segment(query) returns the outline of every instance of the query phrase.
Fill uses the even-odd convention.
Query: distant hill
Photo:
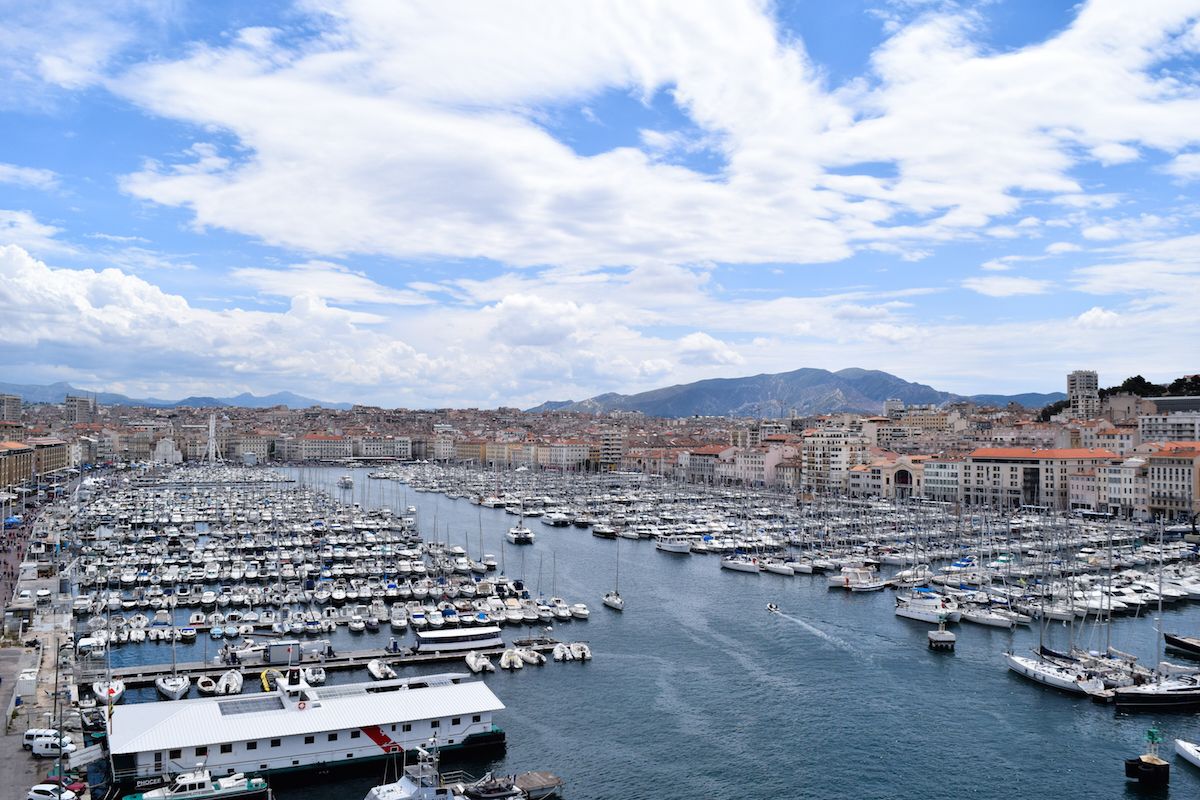
[[[265,396],[243,393],[234,397],[224,398],[205,396],[191,396],[178,400],[164,400],[156,398],[131,398],[121,394],[106,392],[99,392],[78,388],[63,381],[48,385],[24,385],[0,383],[0,393],[20,395],[25,402],[42,403],[62,403],[67,394],[94,396],[100,405],[119,405],[142,406],[161,408],[184,407],[199,408],[214,407],[266,408],[284,404],[291,408],[304,408],[316,406],[332,409],[349,410],[351,403],[335,403],[312,399],[289,392],[281,392]]]
[[[849,368],[834,372],[821,369],[803,368],[791,372],[734,378],[711,379],[666,387],[631,395],[608,393],[581,401],[551,401],[532,408],[531,412],[561,411],[603,414],[612,411],[636,411],[659,417],[720,416],[786,417],[792,410],[801,415],[840,412],[880,412],[886,399],[896,398],[907,404],[941,404],[952,401],[969,400],[982,404],[1004,406],[1013,401],[1030,408],[1037,408],[1065,397],[1062,393],[1006,395],[980,395],[967,397],[937,390],[927,385],[911,382],[882,371]]]

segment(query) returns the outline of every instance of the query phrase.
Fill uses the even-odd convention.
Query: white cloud
[[[299,44],[258,29],[242,32],[226,47],[198,46],[185,59],[142,64],[108,85],[154,113],[233,133],[242,149],[206,152],[181,165],[151,164],[122,183],[128,192],[153,202],[190,208],[197,224],[241,231],[273,243],[320,254],[379,253],[400,257],[487,257],[513,265],[816,262],[842,259],[858,247],[892,247],[919,259],[937,242],[980,235],[1015,236],[1022,229],[994,222],[1019,212],[1028,196],[1049,195],[1069,207],[1110,208],[1119,198],[1085,191],[1071,175],[1077,164],[1126,162],[1147,148],[1172,151],[1200,142],[1199,103],[1153,69],[1164,54],[1193,46],[1177,33],[1194,13],[1159,5],[1129,21],[1122,2],[1097,0],[1082,7],[1072,25],[1051,39],[1012,52],[992,53],[975,41],[971,17],[933,11],[900,28],[874,53],[867,79],[830,92],[797,41],[783,40],[761,4],[718,1],[686,7],[671,2],[491,3],[475,6],[471,15],[438,1],[384,4],[345,0],[312,20],[334,28]],[[696,132],[642,130],[642,148],[622,147],[580,157],[542,126],[538,108],[583,104],[607,89],[646,98],[667,89]],[[701,147],[719,153],[724,163],[715,176],[663,162],[662,155]],[[853,168],[864,162],[894,164],[896,178],[880,178]]]
[[[1082,313],[1075,318],[1075,323],[1081,326],[1091,328],[1103,328],[1112,327],[1121,324],[1121,315],[1117,313],[1099,306],[1095,306]]]
[[[315,297],[296,298],[286,312],[276,313],[200,309],[138,277],[111,268],[98,271],[51,268],[16,246],[0,247],[0,303],[5,309],[6,361],[11,364],[32,364],[49,354],[85,366],[96,375],[111,378],[135,374],[142,380],[193,381],[213,388],[240,377],[260,387],[288,388],[298,383],[346,396],[373,384],[428,383],[438,371],[436,363],[402,342],[355,325],[353,314],[329,307]]]
[[[15,244],[36,252],[69,252],[71,248],[55,238],[61,232],[59,228],[39,222],[31,212],[0,209],[0,244]]]
[[[680,362],[691,365],[739,365],[744,363],[745,359],[736,351],[727,344],[703,332],[698,331],[687,335],[680,339],[676,347],[676,353]]]
[[[1162,169],[1166,172],[1187,182],[1200,178],[1200,153],[1191,152],[1178,155]]]
[[[0,183],[5,183],[31,187],[44,190],[54,188],[58,182],[58,177],[53,171],[44,169],[25,167],[0,162]]]
[[[993,297],[1005,297],[1044,294],[1053,286],[1050,281],[1014,276],[982,276],[967,278],[962,283],[963,287],[981,294]]]
[[[1108,225],[1092,225],[1082,229],[1081,234],[1084,238],[1095,241],[1110,241],[1121,237],[1120,232]]]
[[[316,297],[331,303],[356,305],[365,304],[413,305],[429,303],[428,298],[416,291],[402,290],[384,286],[359,273],[337,264],[316,260],[279,269],[252,267],[234,268],[229,275],[234,281],[251,287],[263,294],[291,298],[306,296]]]
[[[1050,255],[1057,255],[1072,252],[1082,251],[1082,247],[1074,243],[1062,241],[1052,243],[1045,248],[1045,252]]]

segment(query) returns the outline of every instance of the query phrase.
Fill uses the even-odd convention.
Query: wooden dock
[[[301,662],[292,662],[291,667],[322,667],[328,672],[360,669],[365,672],[368,662],[377,659],[397,668],[433,664],[458,662],[464,666],[465,651],[453,652],[414,653],[406,648],[395,654],[382,648],[371,648],[322,657],[314,654],[306,654]],[[205,676],[216,679],[230,669],[236,669],[242,673],[244,681],[259,687],[261,672],[267,669],[286,670],[289,665],[265,663],[257,658],[252,662],[243,662],[236,665],[208,662],[179,662],[177,671],[195,679]],[[146,665],[112,668],[112,678],[124,681],[127,688],[138,688],[153,685],[156,678],[172,674],[171,664],[152,664]],[[540,653],[550,653],[559,640],[544,638],[515,640],[514,646],[528,647]],[[497,658],[506,647],[478,648],[477,653]],[[96,671],[89,668],[87,681],[102,679],[107,674],[105,670]]]

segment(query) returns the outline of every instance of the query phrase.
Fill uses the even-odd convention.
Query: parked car
[[[41,739],[60,739],[66,742],[72,742],[70,735],[62,734],[57,729],[43,728],[30,728],[24,732],[22,743],[23,748],[27,750],[31,749],[35,741]]]
[[[72,790],[52,784],[45,783],[36,785],[31,788],[26,796],[27,800],[76,800],[77,794]]]
[[[77,746],[68,740],[64,739],[46,738],[37,739],[32,743],[31,750],[33,756],[46,758],[57,757],[60,755],[69,755],[77,750]]]

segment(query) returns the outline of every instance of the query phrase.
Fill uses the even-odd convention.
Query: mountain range
[[[100,405],[122,405],[164,408],[179,407],[223,407],[266,408],[283,405],[293,408],[305,408],[316,406],[332,409],[348,410],[352,404],[321,401],[288,392],[280,392],[264,396],[245,393],[232,397],[221,398],[202,396],[191,396],[178,400],[166,400],[155,398],[130,398],[124,395],[110,392],[96,392],[77,388],[64,382],[45,385],[24,385],[0,383],[0,393],[19,395],[25,402],[40,403],[61,403],[67,395],[93,396]]]
[[[560,411],[590,413],[606,413],[612,411],[635,411],[658,417],[714,416],[742,416],[766,418],[786,417],[793,410],[800,416],[837,412],[880,412],[886,399],[899,399],[907,405],[944,403],[967,400],[983,405],[1005,406],[1012,401],[1029,408],[1038,408],[1066,397],[1061,392],[1008,395],[991,394],[964,396],[937,390],[927,385],[911,382],[882,371],[848,368],[833,372],[821,369],[803,368],[789,372],[733,378],[711,379],[666,387],[630,395],[606,393],[581,401],[550,401],[528,410],[532,412]]]

